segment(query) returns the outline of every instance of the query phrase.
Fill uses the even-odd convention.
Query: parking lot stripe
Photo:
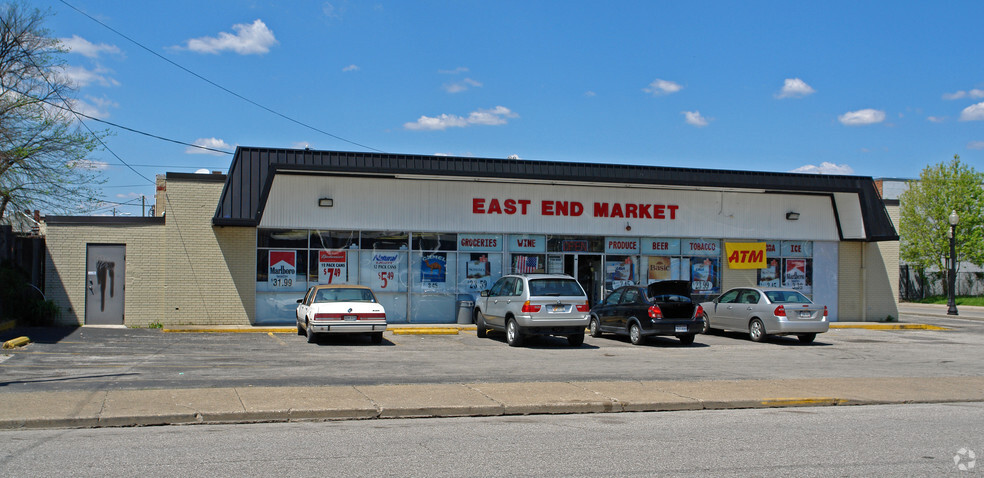
[[[282,340],[275,336],[273,332],[268,332],[268,335],[279,343],[280,345],[285,346],[287,345],[286,342],[282,341]]]

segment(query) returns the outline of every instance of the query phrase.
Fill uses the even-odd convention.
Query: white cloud
[[[780,92],[776,94],[776,98],[782,99],[787,98],[801,98],[809,95],[815,93],[815,90],[799,78],[793,78],[791,79],[785,79],[783,88]]]
[[[95,83],[105,87],[111,87],[120,86],[119,82],[113,78],[105,75],[112,71],[99,67],[94,70],[90,70],[84,67],[65,65],[58,74],[65,80],[80,88]]]
[[[444,130],[448,128],[463,127],[474,125],[502,125],[507,123],[509,118],[516,118],[520,116],[503,106],[497,106],[492,109],[480,109],[470,113],[467,117],[445,114],[435,117],[421,116],[417,121],[405,123],[404,128],[410,130]]]
[[[139,198],[144,195],[135,192],[131,192],[129,193],[124,193],[116,194],[115,197],[119,199],[132,199]]]
[[[199,138],[193,142],[194,145],[202,147],[229,151],[234,149],[234,147],[230,145],[223,140],[214,137],[210,138]],[[225,154],[223,153],[216,152],[190,146],[185,149],[185,154],[207,154],[221,156]]]
[[[962,111],[959,120],[962,121],[973,121],[984,120],[984,102],[982,102],[969,106]]]
[[[266,54],[270,48],[278,43],[272,31],[259,18],[251,24],[236,24],[232,26],[236,33],[220,32],[217,37],[203,37],[187,40],[186,49],[200,53],[208,53],[215,54],[229,50],[242,55],[253,54]]]
[[[681,112],[685,117],[685,122],[694,126],[701,127],[706,127],[709,123],[708,119],[704,117],[697,111],[685,111]]]
[[[70,99],[69,102],[71,109],[78,113],[95,118],[102,119],[107,119],[110,115],[108,108],[119,108],[119,104],[104,97],[97,98],[86,94],[85,99]]]
[[[508,158],[505,159],[512,160],[517,160],[522,159],[516,154],[512,154],[506,157]]]
[[[970,98],[977,99],[984,98],[984,90],[980,89],[971,89],[973,90],[965,91],[961,90],[953,93],[946,93],[941,96],[945,100],[953,100],[965,98],[969,97]]]
[[[96,44],[92,43],[74,34],[71,38],[62,38],[58,40],[72,53],[80,54],[89,58],[97,58],[101,53],[120,54],[121,52],[117,46],[104,43]]]
[[[928,116],[927,119],[928,121],[936,123],[941,123],[945,121],[945,117]]]
[[[846,164],[837,164],[829,162],[822,162],[819,166],[815,165],[805,165],[790,171],[791,173],[819,174],[846,175],[853,175],[855,170]]]
[[[101,161],[92,160],[84,159],[73,161],[67,164],[69,167],[88,170],[95,171],[101,171],[109,169],[109,164],[105,162]]]
[[[597,94],[593,91],[589,91],[591,90],[587,91],[584,94],[585,97],[595,97],[596,95]]]
[[[462,81],[443,85],[443,89],[444,89],[449,93],[456,93],[460,92],[465,91],[472,87],[483,87],[482,83],[479,82],[470,78],[466,78],[462,80]]]
[[[660,79],[656,79],[647,87],[642,90],[653,95],[653,96],[657,96],[671,94],[679,91],[684,87],[674,82]]]
[[[344,72],[359,71],[360,67],[354,64],[352,64],[343,68],[342,71]]]
[[[883,122],[886,116],[884,111],[872,109],[863,109],[858,111],[848,112],[839,116],[838,119],[842,124],[849,126],[853,126],[873,124]]]
[[[322,11],[325,17],[330,18],[339,18],[341,11],[337,9],[334,5],[328,2],[324,2],[322,6]]]
[[[982,150],[984,150],[984,141],[972,141],[967,144],[967,149]]]

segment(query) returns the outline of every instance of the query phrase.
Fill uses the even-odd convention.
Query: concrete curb
[[[880,330],[925,330],[946,331],[951,330],[950,328],[925,324],[907,323],[839,323],[835,322],[830,324],[830,329],[857,329]]]
[[[486,383],[300,387],[259,387],[7,393],[0,394],[0,430],[51,428],[82,428],[198,424],[213,424],[403,418],[642,412],[925,403],[984,402],[984,376],[950,377],[838,378],[763,380]]]

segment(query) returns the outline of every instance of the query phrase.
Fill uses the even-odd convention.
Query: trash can
[[[472,296],[467,294],[459,294],[457,298],[457,324],[471,324],[473,321],[472,312],[475,304]]]

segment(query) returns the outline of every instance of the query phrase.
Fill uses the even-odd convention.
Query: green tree
[[[13,211],[28,209],[41,209],[50,213],[78,213],[94,206],[102,177],[87,158],[102,140],[84,129],[72,112],[75,89],[63,73],[65,48],[43,26],[48,13],[19,3],[0,4],[0,220]]]
[[[940,272],[947,271],[946,258],[949,254],[949,237],[950,225],[947,217],[955,210],[960,218],[956,230],[956,249],[958,261],[965,261],[980,265],[984,264],[984,195],[984,174],[978,172],[972,167],[961,162],[957,154],[951,161],[929,166],[922,171],[919,180],[909,183],[909,187],[900,197],[900,257],[917,268],[923,275],[927,267],[936,266]],[[944,292],[948,284],[944,280]]]

